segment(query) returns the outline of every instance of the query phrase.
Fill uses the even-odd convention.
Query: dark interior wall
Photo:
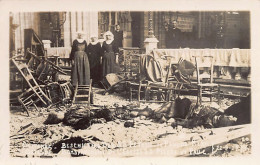
[[[226,33],[225,31],[226,36],[226,40],[225,42],[226,48],[250,48],[250,13],[248,12],[240,12],[237,14],[226,14]]]
[[[60,25],[62,18],[63,17],[62,12],[40,12],[39,14],[40,26],[40,30],[39,35],[42,40],[49,40],[52,42],[52,46],[55,47],[59,46],[60,47],[64,46],[64,35],[63,37],[64,32],[64,28],[62,27],[60,28],[61,25]]]
[[[141,47],[142,43],[141,45],[141,40],[142,24],[141,22],[143,21],[142,18],[142,12],[131,12],[131,16],[132,20],[131,24],[132,36],[132,47]]]
[[[152,12],[153,24],[153,29],[155,37],[159,40],[158,48],[165,48],[165,32],[164,23],[177,19],[178,23],[178,27],[182,32],[182,36],[181,43],[182,47],[195,48],[241,48],[246,49],[250,48],[250,12],[244,11],[233,12],[223,11],[216,11],[212,12],[204,11],[200,12],[194,11],[196,12]],[[142,32],[146,35],[148,32],[148,28],[144,28]],[[147,24],[147,21],[142,21]],[[145,19],[149,19],[146,16]],[[144,16],[146,13],[144,11]]]

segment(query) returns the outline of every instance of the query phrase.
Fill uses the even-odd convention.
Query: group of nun
[[[70,54],[70,58],[72,66],[71,71],[71,80],[74,87],[78,84],[79,85],[89,85],[92,78],[92,84],[98,84],[107,74],[112,73],[116,73],[116,67],[118,64],[118,44],[114,40],[114,36],[112,32],[108,31],[103,35],[104,39],[103,43],[98,41],[98,37],[94,36],[90,37],[90,43],[88,44],[83,38],[83,32],[78,32],[77,39],[73,40],[72,49]]]

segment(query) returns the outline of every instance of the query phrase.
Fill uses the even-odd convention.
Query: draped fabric
[[[162,55],[163,56],[167,55],[168,56],[172,56],[172,63],[173,63],[177,64],[180,58],[182,58],[195,64],[195,60],[194,56],[198,56],[201,57],[202,61],[198,61],[202,64],[200,66],[210,64],[206,61],[210,58],[204,58],[204,56],[213,56],[215,66],[222,66],[243,67],[250,67],[251,59],[250,61],[251,56],[251,52],[250,49],[239,49],[233,48],[235,49],[154,49],[152,53],[155,59],[160,59]]]
[[[141,63],[141,76],[146,78],[148,80],[155,82],[162,82],[163,77],[163,73],[162,69],[160,65],[152,56],[146,55],[144,56],[142,56]]]

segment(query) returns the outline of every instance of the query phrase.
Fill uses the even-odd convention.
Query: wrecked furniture
[[[137,94],[138,101],[142,101],[147,102],[147,101],[156,102],[166,102],[172,99],[171,98],[170,92],[171,88],[169,88],[168,79],[170,74],[171,66],[171,60],[169,60],[169,62],[166,68],[166,73],[164,74],[160,64],[159,63],[159,62],[150,55],[142,55],[140,61],[140,74],[139,79],[135,82],[130,82],[129,85],[129,100],[132,100],[132,97],[134,93],[138,93]],[[155,96],[156,94],[156,99],[154,100]]]
[[[53,104],[53,105],[57,105],[61,103],[63,103],[63,96],[62,89],[60,84],[56,82],[51,82],[44,86],[44,88],[43,88],[46,94],[51,100]]]
[[[53,103],[52,102],[49,97],[45,94],[40,86],[36,81],[31,73],[31,72],[26,64],[17,62],[15,59],[17,56],[11,59],[14,64],[21,74],[27,83],[29,87],[29,89],[20,95],[18,97],[18,101],[20,102],[24,109],[27,113],[29,115],[28,111],[28,107],[33,104],[36,108],[36,103],[40,101],[46,106],[47,106]]]
[[[63,71],[64,70],[50,61],[45,57],[40,57],[33,53],[29,50],[27,48],[26,53],[26,57],[28,57],[31,59],[29,60],[28,64],[31,63],[30,61],[35,61],[37,65],[34,65],[30,64],[31,66],[31,68],[30,69],[34,71],[36,79],[44,83],[50,81],[58,81],[54,79],[56,78],[56,74],[61,74],[66,75],[67,73]]]
[[[67,103],[71,103],[71,101],[74,95],[73,96],[74,92],[74,89],[71,83],[72,82],[67,81],[69,82],[67,82],[60,84],[61,91],[62,95],[62,102],[66,104]]]
[[[125,78],[115,73],[110,73],[105,76],[105,77],[101,82],[101,83],[105,90],[104,94],[103,92],[104,95],[110,93],[110,92],[112,93],[115,88],[119,86],[118,85],[122,84],[127,78]]]
[[[44,45],[42,41],[35,31],[32,29],[24,29],[24,50],[28,50],[26,49],[32,50],[30,51],[38,55],[39,56],[44,56],[45,54]],[[29,68],[31,67],[29,66],[28,66]],[[27,59],[29,59],[28,57]]]
[[[171,74],[171,61],[172,57],[170,56],[164,56],[164,61],[165,59],[166,63],[165,73],[159,62],[151,56],[143,56],[142,58],[141,77],[143,74],[146,78],[146,82],[141,82],[146,84],[146,90],[145,94],[149,95],[145,97],[146,101],[159,102],[166,102],[171,101],[172,97],[172,88],[169,83],[169,78]]]
[[[126,77],[131,78],[135,77],[140,73],[139,70],[139,62],[140,62],[139,58],[142,53],[142,50],[140,48],[136,47],[129,47],[127,48],[119,48],[119,54],[120,52],[119,58],[119,62],[120,68],[122,68],[119,73],[122,74],[122,77]]]
[[[204,56],[204,60],[203,63],[201,57],[195,56],[196,69],[197,77],[197,84],[198,88],[197,103],[201,106],[203,94],[204,95],[209,95],[210,97],[210,102],[212,102],[212,99],[213,95],[217,96],[218,102],[219,105],[220,99],[220,88],[219,84],[214,83],[213,80],[214,59],[213,56]],[[200,69],[200,68],[204,68],[204,73],[201,74]]]
[[[92,78],[89,85],[79,85],[77,84],[75,88],[74,94],[72,102],[72,104],[87,104],[85,105],[90,106],[91,103],[93,103],[92,85]]]
[[[180,58],[177,64],[172,66],[172,74],[169,78],[169,81],[171,85],[174,89],[173,90],[173,97],[175,98],[181,94],[179,93],[186,92],[190,92],[198,89],[196,87],[191,81],[190,78],[195,70],[196,69],[195,65],[191,62],[183,59],[184,58]]]
[[[28,67],[32,72],[33,76],[34,74],[35,79],[41,83],[46,84],[44,81],[48,81],[50,80],[55,81],[55,75],[56,73],[60,73],[66,75],[66,73],[59,67],[47,59],[46,54],[47,54],[45,50],[44,49],[44,45],[42,41],[39,36],[35,33],[33,29],[24,29],[24,46],[25,54],[24,58],[28,61],[26,63]]]

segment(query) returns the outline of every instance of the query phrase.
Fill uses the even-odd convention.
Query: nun
[[[116,67],[117,63],[118,63],[116,59],[118,59],[115,54],[116,50],[116,46],[114,42],[114,36],[111,31],[107,31],[104,35],[105,40],[103,44],[102,45],[102,73],[103,77],[110,73],[115,73],[116,71]]]
[[[78,84],[79,85],[89,85],[90,83],[90,72],[89,61],[87,53],[88,52],[87,47],[87,42],[83,38],[84,33],[80,31],[78,32],[77,33],[77,37],[73,42],[72,49],[70,55],[71,65],[72,63],[71,78],[72,84],[74,87]]]
[[[98,37],[96,36],[91,36],[89,45],[88,46],[88,56],[90,67],[90,77],[92,80],[93,84],[98,84],[100,80],[101,82],[102,76],[102,70],[101,57],[102,53],[101,50],[101,46],[98,40]]]

